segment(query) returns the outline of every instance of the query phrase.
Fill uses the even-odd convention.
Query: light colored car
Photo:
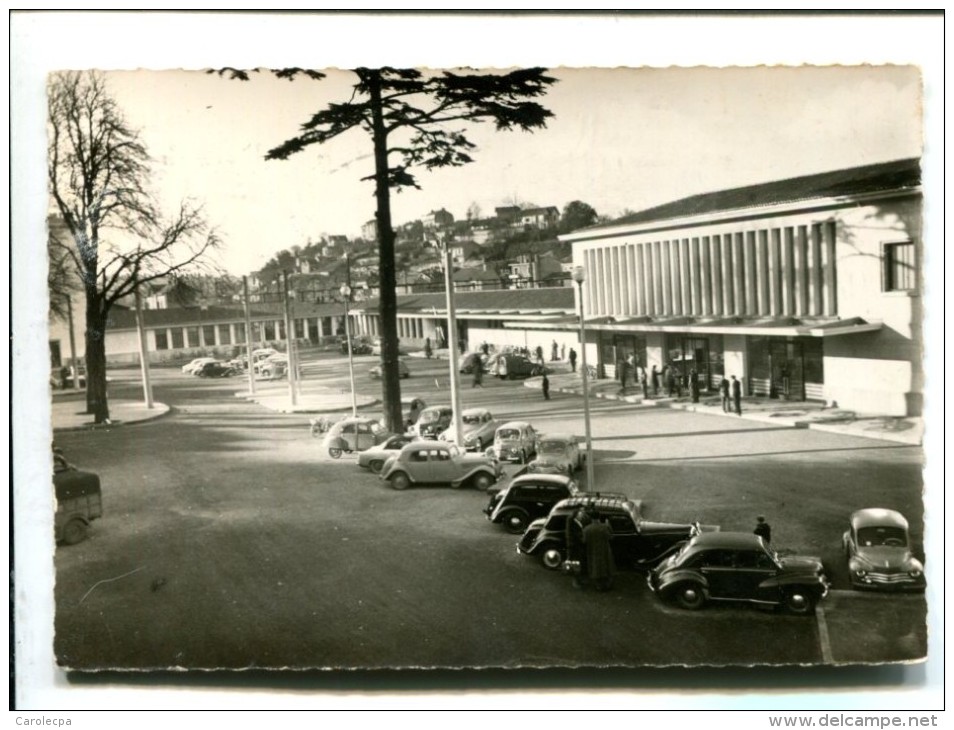
[[[288,357],[283,353],[275,353],[254,363],[255,373],[260,377],[272,379],[282,377],[287,373],[288,367]]]
[[[404,379],[410,377],[410,372],[406,363],[402,360],[398,360],[398,364],[399,378]],[[369,376],[373,379],[381,379],[383,372],[383,365],[380,364],[373,367],[369,370]]]
[[[436,441],[413,441],[385,462],[380,474],[381,478],[388,481],[394,489],[403,490],[413,484],[449,484],[453,489],[469,484],[484,492],[500,478],[502,471],[498,462],[481,454],[473,454],[462,451],[456,444]]]
[[[528,466],[528,472],[543,474],[550,473],[570,475],[582,466],[583,456],[580,450],[578,441],[575,436],[566,434],[545,434],[538,437],[536,458]]]
[[[848,530],[843,534],[843,543],[849,567],[849,575],[852,586],[857,589],[903,590],[924,590],[926,584],[922,563],[912,554],[907,520],[900,513],[893,510],[880,508],[869,508],[856,511],[851,516]]]
[[[463,436],[461,444],[465,450],[482,452],[493,442],[498,423],[493,417],[489,410],[482,408],[471,408],[463,411],[461,416]],[[452,423],[447,429],[440,434],[438,438],[443,441],[457,442],[455,425]]]
[[[527,421],[511,421],[499,426],[496,432],[493,445],[486,453],[501,461],[515,461],[522,464],[527,463],[532,455],[536,454],[538,436],[535,430]]]
[[[322,448],[326,449],[332,458],[339,458],[343,453],[360,452],[386,440],[390,434],[385,429],[380,422],[372,418],[358,417],[344,419],[333,424],[328,430],[322,443]]]
[[[207,363],[216,362],[216,359],[212,357],[199,357],[201,358],[196,358],[181,368],[182,373],[191,375],[195,374],[197,370]]]
[[[413,440],[411,436],[404,434],[392,434],[386,440],[360,452],[357,459],[359,467],[370,469],[373,473],[379,473],[387,459],[395,454]]]

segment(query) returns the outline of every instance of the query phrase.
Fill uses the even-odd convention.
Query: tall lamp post
[[[352,413],[353,417],[357,417],[356,395],[353,362],[352,341],[351,339],[349,317],[349,302],[351,294],[351,287],[347,284],[343,284],[340,289],[344,301],[345,315],[344,313],[345,327],[345,332],[347,344],[351,393],[352,409]]]
[[[578,286],[579,291],[580,307],[579,313],[582,379],[584,404],[584,412],[586,452],[587,491],[595,491],[595,482],[589,406],[588,377],[586,354],[586,342],[584,316],[583,291],[583,286],[585,279],[585,271],[582,266],[578,266],[573,269],[572,277]]]

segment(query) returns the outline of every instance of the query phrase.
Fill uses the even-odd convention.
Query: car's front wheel
[[[552,546],[548,546],[542,551],[540,558],[544,567],[550,570],[556,570],[561,566],[564,560],[563,552],[559,548]]]
[[[342,455],[342,449],[335,447],[329,447],[329,454],[332,458],[337,459]]]
[[[814,610],[815,602],[815,598],[813,595],[801,588],[795,588],[787,591],[783,597],[783,605],[788,612],[802,616],[810,613]]]
[[[703,587],[698,583],[692,582],[688,582],[679,585],[674,593],[676,602],[680,607],[690,610],[697,610],[705,606],[706,598]]]
[[[478,473],[473,479],[473,486],[480,491],[487,491],[493,483],[493,479],[487,473]]]
[[[82,519],[74,518],[67,523],[63,530],[63,543],[70,545],[74,545],[84,540],[87,535],[87,525]]]
[[[502,523],[507,531],[512,534],[523,534],[529,522],[529,518],[524,512],[517,510],[513,510],[508,512],[503,516]]]
[[[390,476],[389,480],[392,487],[396,490],[406,490],[410,484],[410,480],[406,474],[401,471]]]
[[[369,465],[370,470],[374,473],[380,473],[383,467],[384,462],[381,460],[372,460]]]

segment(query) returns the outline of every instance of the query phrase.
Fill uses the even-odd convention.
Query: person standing
[[[667,370],[666,378],[665,380],[667,388],[667,393],[668,397],[673,397],[676,387],[676,379],[674,371],[674,368],[670,367]]]
[[[698,374],[695,369],[691,369],[689,376],[689,386],[693,404],[694,403],[698,403],[700,398],[700,390]]]
[[[553,339],[551,349],[551,361],[557,361],[558,351],[558,347],[557,342]]]
[[[621,385],[621,390],[625,390],[626,386],[627,378],[627,363],[621,356],[617,361],[617,372]]]
[[[734,410],[737,415],[741,416],[741,382],[737,379],[735,375],[731,375],[731,390]]]
[[[561,343],[560,348],[560,361],[562,361],[566,359],[565,357],[566,353],[566,348],[565,343]]]
[[[730,391],[729,380],[723,377],[719,385],[723,411],[725,413],[730,413]]]
[[[615,565],[610,544],[612,536],[612,530],[607,522],[594,519],[583,528],[583,542],[585,547],[587,575],[590,582],[595,586],[598,591],[608,591],[612,586],[615,571]]]
[[[658,395],[660,387],[660,380],[659,373],[657,365],[653,364],[651,374],[651,379],[653,390],[654,395]]]
[[[569,353],[569,360],[572,372],[575,373],[576,371],[577,354],[575,350],[571,346]]]
[[[473,375],[473,380],[472,387],[483,387],[482,383],[483,365],[479,357],[474,358]]]
[[[425,356],[427,359],[431,359],[433,353],[432,350],[430,338],[429,337],[425,339],[424,350]]]
[[[538,345],[535,351],[537,363],[543,365],[544,361],[543,349],[541,345]]]
[[[566,555],[566,560],[577,565],[575,570],[571,571],[574,575],[573,584],[575,588],[584,588],[586,581],[586,558],[583,541],[583,532],[590,520],[588,515],[583,507],[579,507],[567,521],[565,529]]]
[[[649,398],[649,391],[647,375],[645,368],[641,368],[640,375],[640,381],[642,388],[644,400]]]
[[[767,545],[771,542],[771,527],[763,515],[757,515],[757,523],[753,533],[762,538],[763,542]]]
[[[545,370],[542,377],[542,389],[543,395],[545,400],[550,400],[550,384],[547,373]]]

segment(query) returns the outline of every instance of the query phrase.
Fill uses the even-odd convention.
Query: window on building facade
[[[155,346],[157,350],[165,350],[169,349],[168,333],[164,330],[158,330],[154,332],[155,336]]]
[[[244,325],[235,327],[235,343],[244,343],[246,340],[246,331]]]
[[[187,338],[187,342],[189,347],[200,347],[199,336],[199,327],[192,326],[194,327],[186,327]]]
[[[301,319],[295,319],[294,324],[295,338],[302,338],[306,337],[305,326],[305,320]]]
[[[275,321],[265,321],[264,324],[264,340],[272,340],[276,339],[275,334]]]
[[[184,339],[183,332],[182,328],[174,328],[170,330],[172,338],[172,345],[173,349],[180,349],[184,347]]]
[[[229,324],[221,324],[218,326],[219,340],[219,344],[223,345],[227,345],[231,344],[231,333]]]
[[[216,344],[215,335],[216,325],[203,325],[203,341],[206,346],[212,346]]]
[[[883,251],[884,291],[913,291],[916,287],[916,272],[915,247],[912,241],[885,244]]]

